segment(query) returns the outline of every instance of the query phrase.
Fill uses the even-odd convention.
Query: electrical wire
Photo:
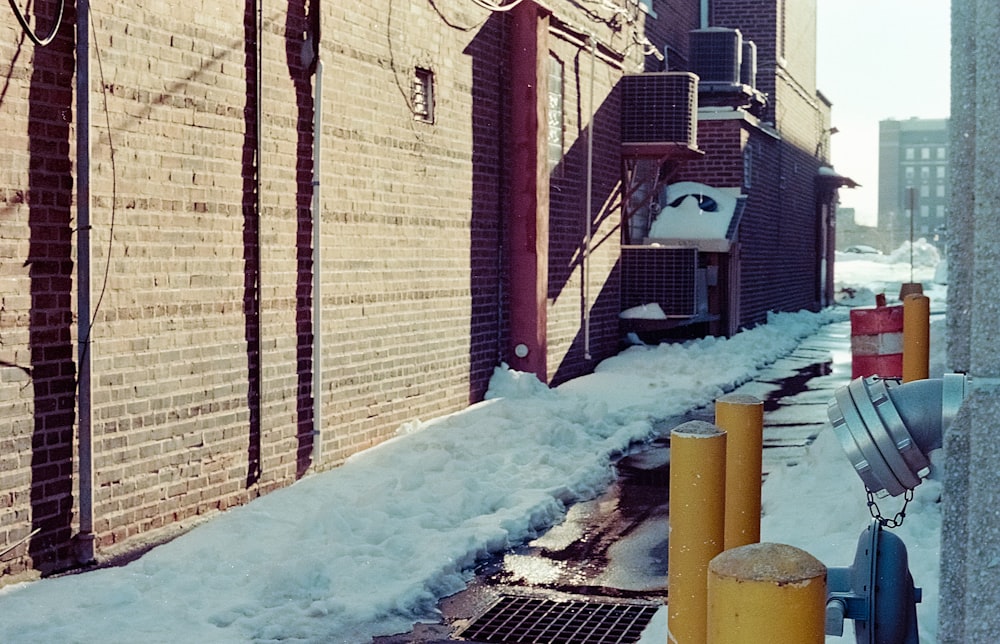
[[[91,30],[95,37],[94,42],[94,48],[102,91],[102,95],[110,159],[111,179],[111,204],[110,219],[108,231],[108,247],[100,292],[92,311],[91,326],[91,333],[97,320],[97,316],[107,289],[110,271],[110,263],[113,247],[116,213],[117,187],[117,173],[115,153],[108,103],[107,88],[104,73],[100,47],[96,39],[96,29],[91,21]],[[90,338],[87,337],[88,347]]]
[[[38,37],[29,25],[26,18],[17,5],[15,0],[9,0],[9,3],[20,25],[30,40],[38,46],[44,47],[51,43],[54,39],[61,26],[65,4],[65,0],[59,0],[57,15],[49,34],[43,38]]]
[[[505,5],[495,4],[489,0],[472,0],[473,3],[487,10],[495,12],[505,12],[513,9],[524,0],[514,0],[508,4]]]

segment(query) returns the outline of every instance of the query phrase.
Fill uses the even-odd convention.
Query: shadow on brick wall
[[[34,49],[28,101],[29,168],[27,197],[30,242],[26,262],[30,283],[30,321],[31,377],[34,400],[34,424],[32,440],[30,496],[32,537],[28,549],[33,567],[44,574],[72,564],[73,467],[77,380],[74,353],[72,294],[74,280],[72,210],[73,189],[70,127],[73,111],[74,48],[73,31],[75,12],[69,5],[57,38],[50,45]]]
[[[306,32],[313,34],[312,43],[319,42],[319,0],[310,0],[308,15],[306,9],[306,0],[290,0],[288,4],[285,33],[286,53],[289,74],[294,86],[297,113],[296,170],[296,290],[295,311],[297,383],[296,396],[296,478],[300,478],[306,473],[312,462],[314,436],[314,413],[322,413],[321,408],[315,411],[312,400],[315,394],[321,402],[321,392],[314,392],[312,386],[313,370],[320,367],[313,355],[313,335],[321,330],[313,328],[312,311],[314,306],[321,306],[314,296],[312,282],[314,270],[312,255],[313,224],[311,211],[314,188],[312,182],[314,168],[312,154],[314,142],[313,123],[314,106],[311,78],[315,72],[315,53],[304,48],[303,37]]]
[[[620,90],[616,86],[599,105],[591,118],[586,113],[588,106],[583,102],[590,90],[590,53],[579,49],[572,60],[565,63],[565,73],[579,91],[572,93],[576,100],[563,106],[570,122],[579,124],[573,143],[550,173],[549,254],[548,300],[554,302],[566,297],[576,297],[579,301],[579,327],[559,365],[551,372],[550,382],[553,386],[590,372],[598,361],[614,354],[619,348],[618,313],[621,307],[617,259],[611,269],[597,264],[609,244],[616,259],[620,242],[620,225],[614,219],[620,212],[620,187],[621,171],[619,151]],[[591,135],[593,140],[591,200],[591,212],[586,211],[588,139]],[[601,271],[607,271],[607,277],[597,285],[594,281]],[[590,289],[585,291],[582,276],[590,274]],[[583,266],[589,236],[589,267]],[[568,288],[578,288],[578,293],[567,293]]]
[[[506,341],[507,318],[504,234],[506,201],[506,185],[504,181],[506,142],[504,136],[508,125],[505,121],[506,79],[504,65],[498,63],[503,57],[503,17],[495,14],[479,28],[479,32],[463,52],[472,59],[472,132],[472,205],[470,235],[470,309],[469,402],[474,403],[483,399],[495,366],[499,364]]]
[[[245,89],[246,103],[244,108],[245,134],[242,148],[243,214],[243,246],[244,284],[243,305],[247,362],[247,401],[249,413],[249,425],[247,445],[248,460],[246,486],[254,485],[260,477],[261,435],[261,328],[260,275],[261,269],[260,246],[259,172],[260,160],[258,156],[261,125],[257,114],[258,80],[259,63],[257,55],[258,35],[254,0],[246,0],[244,19]]]

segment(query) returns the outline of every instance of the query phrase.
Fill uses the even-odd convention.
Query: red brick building
[[[482,399],[494,368],[505,362],[554,384],[584,373],[620,347],[622,180],[620,80],[625,73],[658,68],[657,52],[684,62],[689,32],[701,26],[698,1],[610,2],[589,8],[569,1],[291,2],[276,9],[250,0],[239,6],[193,0],[154,4],[90,6],[90,42],[77,49],[75,6],[55,26],[56,0],[33,5],[32,25],[55,33],[50,44],[35,44],[13,20],[3,23],[0,57],[8,71],[0,103],[5,125],[0,188],[0,583],[134,550],[187,526],[197,517],[248,501],[393,436],[401,422],[449,413]],[[816,258],[804,256],[818,245],[816,175],[827,112],[815,105],[815,79],[776,59],[764,114],[698,122],[701,159],[674,167],[675,175],[730,185],[749,171],[733,164],[753,148],[753,181],[739,233],[742,280],[739,324],[757,322],[769,308],[818,307]],[[739,27],[763,46],[779,15],[750,26],[760,3],[713,2],[713,24]],[[794,257],[772,258],[771,249],[787,249]]]

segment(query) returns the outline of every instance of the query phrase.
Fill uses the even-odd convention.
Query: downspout
[[[313,363],[312,383],[313,401],[313,426],[312,461],[315,467],[321,457],[322,451],[322,368],[323,364],[322,325],[321,212],[321,154],[323,98],[323,63],[319,56],[319,18],[317,18],[313,47],[316,58],[313,107],[313,166],[311,217],[312,231],[312,319],[313,341],[312,351]],[[318,5],[313,9],[318,11]]]
[[[94,522],[93,495],[92,384],[90,351],[92,327],[91,293],[90,184],[91,174],[90,113],[89,0],[76,0],[76,100],[77,122],[76,134],[77,192],[77,243],[78,397],[79,518],[79,532],[76,539],[77,555],[79,563],[89,563],[95,559],[93,526]]]
[[[584,246],[582,256],[582,263],[584,334],[584,358],[588,361],[592,359],[590,343],[591,320],[590,316],[589,275],[589,257],[592,238],[593,215],[592,210],[593,170],[593,146],[595,119],[594,104],[596,57],[596,39],[592,33],[588,38],[591,50],[590,93],[588,111],[590,119],[587,135],[586,190],[586,216]]]
[[[709,4],[710,0],[701,0],[700,7],[700,28],[706,28],[710,26],[709,21]]]

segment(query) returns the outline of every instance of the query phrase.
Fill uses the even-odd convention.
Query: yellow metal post
[[[728,550],[714,558],[710,564],[708,579],[708,625],[707,644],[744,644],[751,642],[774,644],[822,644],[825,640],[826,567],[808,553],[788,545],[771,543],[756,543]]]
[[[760,538],[763,422],[763,402],[754,396],[735,394],[728,394],[717,399],[715,405],[715,424],[727,432],[726,447],[725,531],[724,549],[728,549],[757,542]]]
[[[724,526],[726,447],[726,433],[715,425],[702,421],[690,421],[675,428],[671,433],[670,452],[668,578],[668,621],[669,641],[678,644],[704,644],[707,627],[707,574],[709,562],[724,549]]]
[[[905,297],[904,302],[903,351],[903,363],[902,370],[903,382],[907,382],[929,378],[930,310],[930,301],[927,296],[920,294],[910,294]]]

